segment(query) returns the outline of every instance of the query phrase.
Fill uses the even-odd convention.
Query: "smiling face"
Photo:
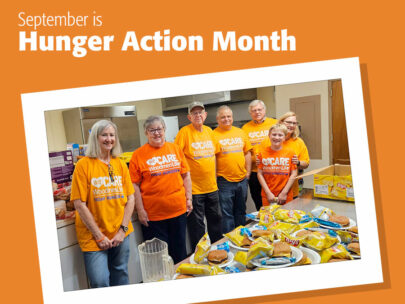
[[[161,123],[162,122],[156,121],[151,124],[147,128],[145,133],[148,139],[148,142],[151,146],[156,147],[162,147],[165,142],[165,130]]]
[[[110,125],[103,129],[103,130],[98,136],[98,142],[100,147],[101,153],[111,153],[111,151],[115,145],[116,138],[116,134],[115,130],[113,126]]]
[[[294,134],[294,132],[297,127],[297,120],[296,116],[291,116],[286,118],[285,118],[282,123],[287,127],[288,133],[288,137],[290,137],[293,132]]]
[[[195,128],[198,128],[202,126],[204,122],[207,117],[207,112],[202,108],[197,106],[193,108],[188,116],[187,116],[190,121]]]
[[[282,147],[282,143],[283,143],[285,139],[285,135],[283,131],[279,129],[274,129],[269,133],[269,137],[271,142],[271,148],[274,150],[280,150]]]
[[[259,103],[255,106],[250,108],[250,110],[249,112],[253,120],[257,122],[262,122],[266,114],[266,112],[263,105]]]
[[[217,118],[218,126],[223,129],[227,130],[231,129],[233,122],[233,115],[231,110],[227,108],[223,109],[218,113]]]

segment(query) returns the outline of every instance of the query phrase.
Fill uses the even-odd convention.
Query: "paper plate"
[[[247,218],[254,221],[259,222],[260,220],[261,219],[257,218],[257,216],[259,212],[257,211],[255,212],[253,212],[246,215]]]
[[[339,228],[333,227],[326,225],[320,224],[319,222],[320,227],[321,227],[334,230],[346,230],[352,227],[357,226],[356,222],[353,219],[349,218],[349,225],[344,227]]]
[[[298,262],[302,259],[303,255],[302,251],[296,247],[290,246],[292,251],[292,257],[295,257],[296,259],[297,260],[293,263],[288,263],[280,265],[262,265],[256,260],[255,259],[251,261],[252,264],[258,267],[271,269],[282,268],[286,267],[291,266]]]
[[[234,256],[235,255],[231,252],[228,252],[228,259],[224,263],[216,265],[216,266],[223,268],[229,265],[233,262]],[[208,258],[204,258],[202,262],[201,263],[197,263],[194,259],[194,252],[190,257],[190,263],[192,264],[196,264],[209,265],[207,259]]]
[[[314,264],[319,264],[321,262],[321,258],[319,254],[314,250],[308,248],[302,247],[300,247],[299,250],[300,250],[306,254],[311,260],[311,265]]]

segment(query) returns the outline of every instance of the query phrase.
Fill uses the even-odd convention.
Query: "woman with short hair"
[[[192,210],[192,198],[190,170],[182,150],[176,144],[165,141],[165,133],[166,127],[163,118],[159,116],[149,116],[144,123],[144,131],[148,141],[145,145],[134,151],[130,163],[130,173],[135,191],[136,208],[145,241],[155,237],[168,243],[169,254],[176,263],[186,258],[186,217]]]
[[[134,209],[134,191],[127,166],[118,157],[121,153],[117,127],[112,121],[100,120],[93,125],[89,137],[86,156],[78,161],[75,168],[72,181],[71,199],[74,203],[76,210],[76,228],[77,238],[84,257],[86,272],[92,288],[129,284],[128,271],[129,247],[129,234],[134,230],[130,220]]]

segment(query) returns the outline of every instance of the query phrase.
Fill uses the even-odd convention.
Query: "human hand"
[[[193,199],[187,199],[186,202],[187,216],[191,213],[193,209],[192,200]]]
[[[271,204],[278,201],[277,200],[277,199],[274,195],[274,194],[270,192],[271,193],[266,193],[266,197],[270,205]]]
[[[118,247],[123,241],[125,237],[125,232],[120,228],[118,231],[111,240],[112,246],[113,247]]]
[[[111,240],[110,240],[104,235],[103,234],[103,239],[101,241],[97,242],[96,242],[98,247],[102,250],[106,250],[112,248],[112,244]]]
[[[278,197],[278,204],[280,205],[284,205],[286,202],[287,198],[287,194],[286,194],[283,192],[281,192]]]
[[[141,224],[147,227],[149,226],[148,223],[149,219],[148,218],[147,212],[143,209],[144,210],[138,211],[138,218]]]

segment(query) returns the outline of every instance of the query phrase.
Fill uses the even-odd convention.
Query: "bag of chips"
[[[354,259],[352,257],[343,245],[339,244],[337,245],[324,250],[320,253],[321,259],[321,263],[326,263],[331,259],[333,258],[338,259],[345,259],[350,260]]]
[[[211,243],[209,238],[208,233],[204,233],[206,234],[201,238],[196,247],[194,255],[194,261],[199,264],[200,263],[204,260],[205,257],[207,257],[209,251],[211,246]]]
[[[303,211],[299,210],[277,209],[274,213],[274,218],[277,220],[285,222],[290,223],[298,224],[301,218],[307,214]]]
[[[176,273],[186,274],[193,275],[215,275],[223,273],[225,273],[224,269],[223,271],[219,266],[213,266],[197,264],[185,263],[183,263],[177,268]]]

